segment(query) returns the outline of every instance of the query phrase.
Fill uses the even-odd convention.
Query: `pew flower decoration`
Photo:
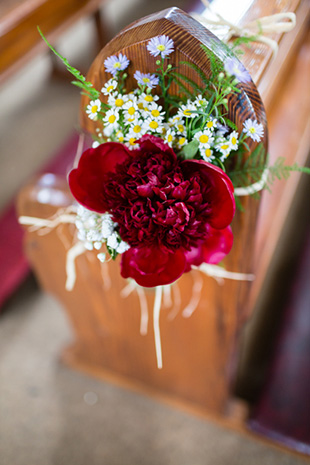
[[[99,92],[90,83],[48,44],[53,51],[59,56],[76,79],[73,83],[80,87],[91,99],[85,110],[88,117],[97,123],[97,132],[92,147],[82,154],[77,167],[69,173],[69,187],[79,206],[76,219],[79,240],[89,249],[96,249],[102,262],[121,254],[121,275],[125,278],[132,278],[141,286],[154,287],[173,283],[184,273],[204,263],[217,264],[231,251],[234,237],[230,226],[235,212],[234,184],[242,181],[248,182],[248,173],[239,169],[235,172],[227,169],[227,160],[236,157],[237,163],[249,149],[248,143],[251,139],[258,145],[247,161],[253,180],[260,180],[265,167],[263,146],[260,142],[264,135],[262,124],[252,119],[245,119],[241,133],[228,117],[228,95],[240,92],[238,84],[252,79],[243,66],[231,53],[223,65],[213,52],[202,46],[207,54],[211,65],[211,76],[206,77],[199,73],[204,85],[203,89],[189,81],[169,61],[175,45],[168,36],[162,35],[149,40],[146,47],[156,64],[156,72],[148,74],[134,69],[135,89],[126,91],[127,72],[130,62],[124,54],[110,56],[105,61],[105,70],[112,75]],[[271,178],[282,177],[296,167],[287,167],[280,163],[275,167],[269,167]],[[180,93],[174,97],[168,92],[172,81],[179,85]],[[250,163],[253,158],[257,176]],[[186,82],[192,86],[193,92],[189,92]],[[264,165],[257,167],[260,156]],[[196,70],[193,63],[186,64]]]

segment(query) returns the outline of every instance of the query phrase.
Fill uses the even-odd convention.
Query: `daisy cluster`
[[[104,245],[105,245],[112,257],[118,254],[122,254],[129,249],[129,245],[121,239],[117,230],[117,224],[113,221],[111,216],[109,213],[99,214],[89,210],[80,205],[77,207],[77,213],[75,223],[78,231],[77,236],[79,240],[83,242],[86,249],[90,251],[94,249],[98,251],[97,257],[103,263],[106,259],[106,254],[100,251]]]
[[[219,109],[227,103],[227,97],[233,86],[240,82],[249,82],[250,77],[247,71],[239,61],[234,58],[228,58],[221,72],[218,77],[219,89],[214,103],[202,93],[186,101],[184,98],[175,99],[173,106],[165,104],[165,96],[172,79],[169,75],[172,65],[163,65],[174,49],[174,42],[168,37],[164,35],[150,39],[146,47],[149,53],[157,59],[157,72],[153,74],[137,70],[133,73],[137,83],[136,89],[128,93],[123,89],[123,84],[127,76],[125,72],[130,63],[127,57],[121,53],[107,58],[104,63],[106,72],[111,74],[112,78],[107,81],[101,90],[102,97],[91,101],[85,110],[91,120],[101,120],[102,128],[97,130],[97,139],[94,143],[94,147],[106,141],[120,142],[133,149],[140,138],[147,133],[161,138],[178,153],[182,154],[182,149],[191,143],[195,144],[194,157],[222,166],[226,159],[232,152],[236,152],[247,137],[259,142],[263,135],[263,126],[256,121],[249,119],[244,122],[243,131],[239,134],[236,129],[232,129]],[[156,93],[156,89],[161,91]]]

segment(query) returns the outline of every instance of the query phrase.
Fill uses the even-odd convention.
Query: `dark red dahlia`
[[[90,149],[82,155],[77,169],[70,172],[69,183],[72,193],[78,201],[87,208],[101,213],[109,211],[118,225],[120,236],[132,247],[122,255],[122,276],[134,278],[141,286],[153,286],[171,283],[194,265],[198,265],[203,262],[217,263],[230,251],[232,244],[232,234],[229,226],[234,215],[235,207],[232,183],[222,170],[204,161],[178,159],[172,149],[159,138],[147,134],[138,141],[140,147],[130,152],[124,145],[117,143],[105,143],[94,149]]]

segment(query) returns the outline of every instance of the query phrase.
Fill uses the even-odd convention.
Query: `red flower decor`
[[[235,210],[232,183],[226,174],[219,168],[202,160],[179,160],[173,150],[159,138],[151,135],[145,135],[138,142],[139,148],[131,150],[119,143],[108,142],[83,153],[77,169],[72,170],[69,176],[69,186],[76,200],[85,207],[99,213],[110,212],[118,226],[120,237],[130,245],[130,249],[122,255],[121,273],[124,278],[134,278],[139,285],[150,287],[172,283],[193,266],[197,266],[204,262],[216,264],[228,253],[232,247],[233,237],[230,226]]]

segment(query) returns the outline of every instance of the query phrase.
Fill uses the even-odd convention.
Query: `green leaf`
[[[82,75],[80,71],[70,65],[67,59],[65,58],[51,45],[43,34],[39,27],[37,27],[39,33],[42,38],[50,49],[63,63],[66,67],[69,72],[75,77],[76,81],[73,81],[73,84],[77,86],[77,81],[80,83],[78,86],[79,87],[84,90],[89,94],[92,99],[96,99],[100,97],[100,92],[93,88],[92,83],[86,81],[86,78]]]
[[[184,157],[186,159],[193,159],[197,152],[198,151],[199,143],[197,139],[193,139],[190,143],[184,146],[180,152],[180,155]]]

